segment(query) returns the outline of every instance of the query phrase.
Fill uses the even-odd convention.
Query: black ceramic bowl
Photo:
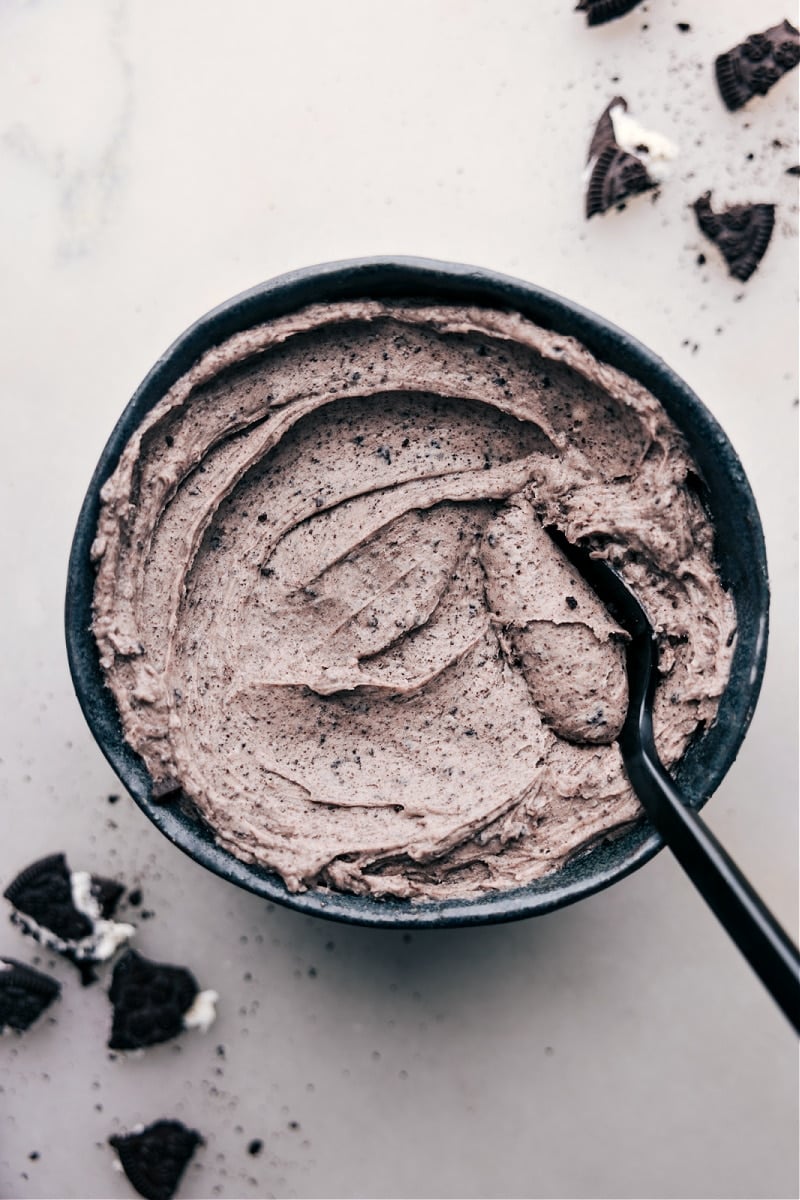
[[[66,640],[73,682],[86,719],[101,748],[128,791],[160,831],[197,862],[238,886],[303,912],[347,922],[386,927],[438,927],[497,922],[536,915],[570,904],[623,878],[652,858],[663,844],[647,821],[526,887],[470,900],[425,903],[367,898],[318,890],[293,895],[273,872],[241,862],[216,844],[208,827],[179,807],[151,803],[150,781],[142,762],[122,738],[115,701],[104,683],[90,626],[94,572],[89,556],[99,511],[99,492],[135,428],[158,399],[209,348],[240,330],[315,302],[357,297],[409,297],[515,309],[543,326],[579,339],[599,358],[623,370],[649,388],[684,433],[707,486],[705,500],[716,530],[718,564],[737,605],[738,635],[731,673],[716,723],[691,744],[675,773],[691,804],[699,809],[716,789],[735,758],[754,711],[765,667],[769,593],[763,536],[756,505],[739,459],[721,428],[694,393],[660,359],[622,331],[592,313],[528,283],[480,269],[413,258],[353,260],[314,267],[287,274],[234,297],[198,320],[160,357],[123,412],[98,463],[79,516],[69,564],[66,605]]]

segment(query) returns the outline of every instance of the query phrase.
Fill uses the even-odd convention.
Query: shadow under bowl
[[[524,887],[474,899],[422,902],[364,897],[316,889],[293,895],[274,872],[241,861],[217,845],[209,826],[179,806],[154,803],[150,798],[151,780],[140,758],[124,740],[114,698],[104,681],[91,628],[94,570],[89,556],[100,510],[99,490],[114,469],[127,442],[148,411],[206,350],[241,330],[313,303],[353,298],[409,298],[516,310],[545,328],[576,338],[600,359],[629,374],[652,392],[685,436],[702,478],[703,500],[715,527],[717,563],[735,602],[738,630],[731,672],[714,724],[693,740],[674,773],[692,807],[701,808],[732,765],[754,712],[765,665],[768,624],[769,590],[763,534],[755,502],[741,463],[724,432],[693,391],[652,352],[601,317],[534,285],[483,269],[414,258],[369,258],[325,264],[280,276],[226,301],[193,324],[156,363],[126,407],[101,456],[80,512],[69,561],[66,601],[66,641],[73,682],[83,713],[102,751],[128,791],[159,830],[191,858],[227,880],[258,895],[308,914],[350,923],[393,928],[449,927],[500,922],[545,913],[572,903],[617,882],[650,860],[664,844],[645,818],[617,839],[596,846],[551,874]]]

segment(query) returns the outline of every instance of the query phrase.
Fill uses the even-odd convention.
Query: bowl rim
[[[734,663],[739,655],[743,681],[722,723],[722,710],[701,741],[725,725],[717,738],[722,752],[712,770],[704,772],[702,788],[687,788],[690,804],[699,809],[714,792],[736,757],[755,709],[765,668],[769,618],[769,587],[763,531],[753,494],[739,458],[718,422],[687,384],[642,343],[599,315],[555,293],[512,276],[473,266],[408,256],[374,256],[323,263],[282,274],[229,298],[196,320],[161,355],[132,396],[110,434],[91,479],[81,507],[69,557],[65,607],[66,648],[73,685],[84,716],[105,757],[140,808],[161,833],[197,863],[252,893],[300,912],[346,923],[387,928],[437,928],[506,922],[546,913],[601,891],[645,865],[664,845],[646,818],[612,842],[613,853],[598,845],[576,861],[577,872],[566,866],[523,887],[463,900],[429,901],[378,899],[316,888],[292,894],[277,874],[239,859],[217,845],[208,827],[187,809],[152,802],[149,777],[141,760],[122,738],[114,697],[103,681],[90,621],[94,574],[89,555],[96,528],[100,490],[144,414],[201,353],[237,331],[314,302],[327,302],[346,297],[401,297],[517,310],[548,328],[577,338],[602,360],[617,366],[650,389],[686,435],[677,415],[690,416],[697,448],[708,444],[732,493],[748,549],[753,627],[745,645],[737,638]]]

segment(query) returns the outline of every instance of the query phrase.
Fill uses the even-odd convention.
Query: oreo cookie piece
[[[711,208],[711,191],[696,200],[693,207],[700,229],[719,249],[726,261],[730,274],[743,282],[748,280],[757,268],[770,242],[775,220],[775,206],[771,204],[738,205],[716,213]]]
[[[135,934],[135,926],[111,920],[125,888],[117,882],[84,872],[70,872],[64,853],[60,853],[38,860],[23,870],[6,888],[4,895],[13,905],[12,921],[34,939],[72,961],[80,969],[84,985],[95,979],[94,966],[112,957],[118,948]]]
[[[153,781],[151,788],[151,801],[161,804],[166,804],[177,800],[182,792],[182,788],[180,782],[172,777],[166,777],[159,780]]]
[[[678,153],[677,147],[661,135],[643,128],[630,116],[626,99],[618,95],[609,104],[599,118],[590,143],[587,168],[588,180],[585,211],[587,219],[620,205],[630,197],[655,188],[669,176],[669,163]]]
[[[587,159],[588,164],[593,162],[608,145],[618,146],[612,115],[612,111],[619,110],[627,113],[628,109],[627,101],[621,96],[616,96],[609,103],[598,120],[590,144]]]
[[[124,1135],[112,1135],[108,1141],[116,1151],[123,1170],[134,1189],[146,1200],[170,1200],[175,1194],[185,1169],[198,1146],[203,1144],[203,1137],[177,1120],[162,1119]]]
[[[99,876],[90,876],[90,884],[91,892],[100,909],[100,915],[103,919],[110,920],[113,916],[121,899],[125,893],[125,886],[114,880]]]
[[[800,33],[787,19],[780,24],[769,28],[764,32],[751,35],[745,41],[717,57],[714,64],[717,83],[723,101],[730,111],[738,110],[756,95],[766,95],[779,79],[800,62]]]
[[[575,11],[586,13],[586,21],[588,26],[600,25],[621,17],[632,11],[642,0],[579,0]]]
[[[198,1028],[205,1032],[213,1022],[218,994],[212,990],[200,991],[195,978],[189,970],[183,967],[153,962],[129,949],[114,968],[109,995],[113,1008],[112,1032],[108,1042],[109,1049],[123,1051],[138,1050],[170,1040],[187,1029]]]
[[[649,176],[642,162],[634,156],[613,145],[607,145],[594,163],[586,196],[586,219],[605,212],[610,208],[619,205],[632,196],[655,188],[656,184]]]
[[[11,958],[0,958],[0,1035],[9,1029],[24,1033],[60,995],[61,988],[59,983],[51,977]]]

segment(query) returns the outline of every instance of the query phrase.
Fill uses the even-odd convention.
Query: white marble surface
[[[588,31],[569,0],[158,0],[4,0],[0,6],[0,237],[2,437],[2,813],[0,880],[39,855],[64,848],[75,867],[113,871],[145,892],[140,947],[151,956],[184,962],[221,995],[218,1025],[131,1063],[107,1060],[108,1004],[101,986],[81,991],[66,963],[53,968],[65,986],[55,1020],[0,1046],[0,1193],[7,1197],[130,1197],[132,1189],[113,1171],[106,1136],[139,1121],[175,1113],[208,1138],[181,1187],[183,1197],[789,1197],[797,1194],[797,1065],[789,1027],[666,854],[631,879],[567,911],[513,926],[404,936],[329,926],[262,903],[203,872],[167,844],[127,798],[108,805],[118,785],[87,730],[68,681],[61,622],[65,568],[74,521],[94,463],[124,403],[158,354],[194,318],[227,296],[288,268],[355,254],[411,253],[485,265],[531,279],[600,311],[651,345],[694,387],[728,431],[748,471],[764,519],[774,596],[770,654],[761,703],[739,759],[706,814],[784,922],[793,922],[797,898],[796,759],[796,181],[784,173],[797,159],[797,72],[749,110],[729,115],[712,86],[711,58],[747,34],[797,10],[780,0],[652,0],[618,24]],[[647,197],[587,226],[582,220],[580,177],[587,138],[601,107],[620,90],[638,117],[681,144],[677,174],[654,205]],[[777,230],[761,269],[745,287],[729,279],[686,205],[709,186],[719,201],[777,200]],[[5,924],[0,950],[31,960],[36,950]],[[260,1157],[246,1155],[250,1138],[264,1139]]]

